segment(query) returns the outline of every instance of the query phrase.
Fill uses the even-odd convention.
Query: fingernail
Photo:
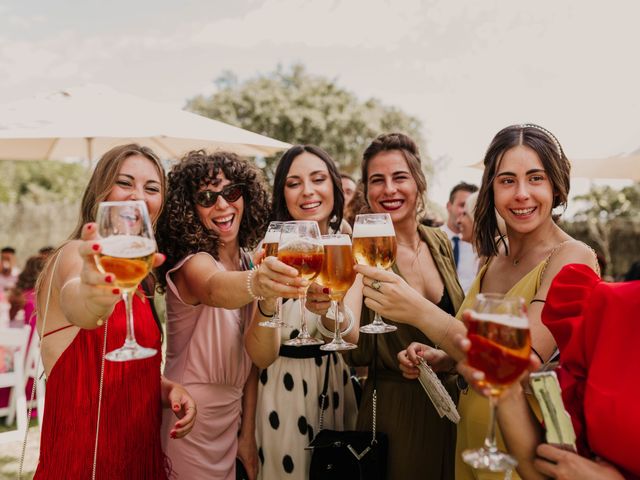
[[[95,251],[98,251],[100,249],[100,245],[98,244],[93,244],[91,248]]]
[[[479,371],[475,371],[474,373],[473,371],[472,378],[475,380],[483,380],[484,378],[484,373]]]
[[[105,277],[105,281],[108,283],[112,283],[113,281],[113,277],[110,275],[106,275]]]
[[[94,225],[92,224],[88,224],[86,228],[87,228],[88,231],[91,231],[93,229]]]
[[[115,287],[112,291],[113,294],[115,295],[119,295],[120,293],[120,289],[116,288]]]
[[[328,287],[324,287],[322,291],[324,294],[328,294],[330,293],[330,289]]]
[[[172,439],[175,439],[177,435],[176,432],[171,432],[170,435]]]

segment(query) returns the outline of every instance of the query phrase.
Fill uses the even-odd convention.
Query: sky
[[[213,80],[226,71],[232,71],[242,80],[273,71],[276,67],[302,63],[311,73],[331,78],[363,100],[373,96],[423,120],[428,156],[435,160],[436,171],[429,184],[431,199],[444,204],[449,189],[460,180],[479,182],[481,171],[464,167],[481,159],[493,135],[503,127],[515,123],[539,123],[556,134],[570,159],[595,158],[632,150],[640,146],[640,69],[637,22],[640,17],[640,2],[632,0],[394,0],[181,0],[113,0],[107,3],[95,0],[31,0],[27,2],[0,0],[0,104],[87,83],[107,84],[117,90],[180,107],[194,94],[215,92]],[[572,190],[580,194],[590,186],[587,180],[575,179]]]

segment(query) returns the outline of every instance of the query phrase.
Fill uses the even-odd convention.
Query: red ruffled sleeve
[[[542,313],[542,321],[553,334],[560,352],[560,362],[562,367],[558,371],[564,404],[571,416],[576,434],[579,453],[586,456],[591,456],[584,429],[585,422],[583,409],[586,380],[588,369],[588,363],[584,346],[584,329],[583,312],[594,288],[601,280],[590,267],[582,264],[571,264],[564,267],[554,279],[547,295],[545,306]]]
[[[586,265],[568,265],[563,268],[552,283],[542,315],[542,321],[552,332],[560,350],[561,367],[559,374],[565,405],[571,416],[576,431],[579,452],[586,456],[597,455],[612,463],[629,479],[636,479],[640,474],[639,434],[640,430],[640,410],[637,405],[640,398],[640,349],[636,348],[640,340],[640,281],[621,283],[605,283]]]

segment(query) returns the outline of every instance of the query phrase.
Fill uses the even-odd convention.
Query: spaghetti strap
[[[43,338],[49,335],[54,334],[62,330],[72,327],[76,326],[72,324],[70,324],[53,330],[44,334],[42,338]]]

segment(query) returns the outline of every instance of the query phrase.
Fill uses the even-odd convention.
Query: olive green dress
[[[388,479],[430,479],[454,480],[456,425],[445,418],[441,419],[418,381],[404,379],[398,366],[397,353],[415,341],[433,346],[433,342],[416,328],[385,319],[385,322],[398,326],[397,332],[378,335],[360,334],[358,348],[345,354],[345,359],[353,366],[369,366],[369,379],[366,383],[358,416],[357,430],[370,430],[372,426],[372,383],[373,341],[376,336],[378,354],[376,359],[377,375],[377,430],[387,434],[389,439]],[[449,239],[441,230],[420,226],[419,234],[428,247],[445,286],[445,292],[439,305],[454,315],[463,300],[464,295],[457,278]],[[458,390],[448,374],[440,377],[453,398],[457,403]],[[372,322],[374,313],[363,304],[361,322],[362,326]]]

